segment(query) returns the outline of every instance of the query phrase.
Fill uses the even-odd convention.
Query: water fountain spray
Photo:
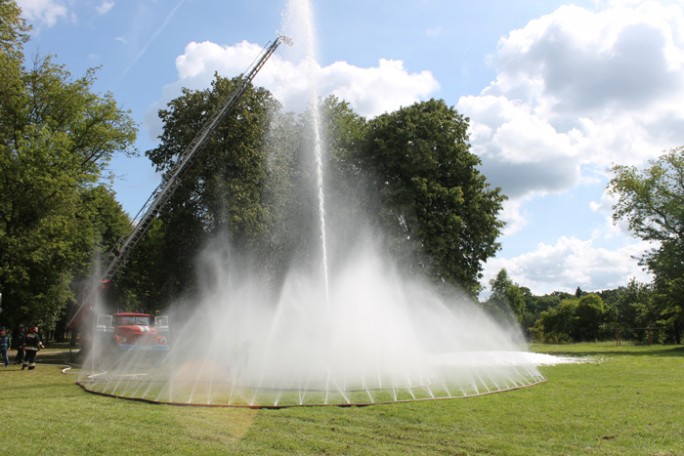
[[[125,398],[174,404],[243,407],[272,407],[338,405],[344,406],[440,399],[486,394],[531,386],[544,380],[536,366],[523,355],[518,328],[503,328],[460,292],[445,294],[424,277],[404,273],[377,241],[377,234],[359,229],[352,244],[335,253],[334,270],[329,269],[328,241],[339,237],[339,227],[326,225],[325,146],[317,88],[320,73],[316,59],[312,8],[308,0],[289,0],[285,16],[285,28],[303,53],[313,134],[312,152],[316,179],[317,221],[319,232],[321,274],[310,272],[316,268],[294,266],[276,288],[264,285],[272,282],[231,253],[229,247],[214,243],[202,254],[201,269],[207,285],[196,299],[196,311],[177,326],[168,354],[152,357],[143,350],[131,352],[98,369],[84,371],[79,382],[88,391]]]

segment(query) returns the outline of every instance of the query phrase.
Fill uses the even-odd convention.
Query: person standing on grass
[[[7,332],[5,327],[0,327],[0,356],[6,368],[9,364],[9,358],[8,353],[11,346],[11,337]]]
[[[15,364],[22,364],[24,359],[24,346],[26,334],[25,333],[25,328],[24,324],[20,324],[18,329],[16,341],[17,347],[17,353],[15,359]]]
[[[29,332],[26,336],[24,347],[25,352],[24,355],[24,360],[22,364],[22,370],[24,370],[27,366],[30,371],[31,370],[35,369],[35,361],[37,353],[40,349],[44,347],[39,336],[37,327],[32,327]]]

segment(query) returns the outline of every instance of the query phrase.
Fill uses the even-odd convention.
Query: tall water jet
[[[200,259],[201,294],[193,298],[193,313],[176,319],[171,349],[164,358],[150,362],[149,353],[130,352],[98,371],[85,372],[80,381],[88,390],[104,394],[168,403],[254,407],[277,407],[298,405],[365,404],[471,396],[519,388],[544,381],[536,366],[522,352],[513,328],[502,328],[460,291],[439,289],[423,276],[409,275],[397,265],[379,241],[383,235],[358,227],[352,243],[332,252],[333,261],[329,265],[328,242],[341,238],[337,224],[326,224],[325,160],[321,118],[317,89],[318,73],[311,4],[306,0],[291,0],[285,12],[285,31],[304,52],[302,63],[309,88],[306,96],[310,110],[317,217],[307,223],[317,224],[320,235],[310,241],[319,245],[320,257],[312,264],[293,266],[283,280],[270,280],[250,258],[242,258],[219,240],[212,240]]]
[[[309,108],[311,113],[312,147],[315,166],[318,210],[322,271],[325,295],[325,304],[329,305],[330,295],[326,217],[325,186],[323,163],[325,150],[321,134],[321,113],[318,87],[319,69],[317,62],[317,40],[311,3],[307,0],[289,0],[284,16],[284,25],[288,33],[298,44],[304,65],[309,97]]]

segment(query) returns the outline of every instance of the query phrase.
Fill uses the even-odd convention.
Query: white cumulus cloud
[[[287,111],[302,112],[309,101],[308,90],[308,73],[314,71],[320,97],[334,95],[350,103],[355,112],[368,118],[397,109],[428,97],[440,87],[430,71],[412,72],[406,69],[402,61],[397,60],[379,59],[377,66],[368,68],[358,67],[346,62],[338,61],[326,66],[311,65],[305,60],[289,61],[276,52],[256,77],[254,83],[267,89],[283,104]],[[209,86],[215,72],[225,77],[231,77],[243,73],[261,52],[262,46],[245,41],[232,45],[223,45],[207,41],[187,43],[183,54],[176,58],[178,79],[165,87],[162,98],[147,115],[147,122],[154,137],[160,133],[160,125],[156,119],[156,111],[169,100],[179,95],[182,87],[193,89],[203,89]]]
[[[626,244],[616,249],[596,247],[592,240],[582,240],[575,237],[562,236],[553,244],[540,243],[534,251],[509,259],[499,258],[489,261],[485,266],[484,276],[487,282],[496,276],[499,270],[505,268],[511,280],[530,289],[535,294],[540,295],[557,291],[574,292],[578,286],[586,291],[593,291],[616,288],[626,285],[632,277],[642,282],[649,282],[652,277],[639,266],[637,260],[651,245],[644,242]]]
[[[681,5],[667,5],[652,0],[633,4],[616,3],[596,12],[576,6],[563,6],[552,13],[532,21],[501,39],[496,53],[492,58],[498,72],[496,79],[477,96],[461,97],[458,109],[471,118],[473,150],[483,159],[483,170],[490,180],[512,198],[567,190],[581,182],[580,169],[584,167],[605,168],[613,163],[638,164],[684,142],[684,37],[684,12]]]
[[[16,0],[22,10],[23,16],[30,22],[37,25],[43,25],[49,27],[55,25],[58,21],[69,17],[69,12],[65,2],[57,0]]]
[[[114,7],[115,3],[114,1],[107,0],[103,0],[100,4],[96,6],[96,10],[97,14],[101,15],[105,15],[106,14]]]

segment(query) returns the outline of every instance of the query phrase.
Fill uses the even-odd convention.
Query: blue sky
[[[611,164],[644,165],[667,150],[684,144],[684,1],[619,1],[491,0],[478,2],[462,0],[312,0],[318,40],[319,88],[321,95],[334,93],[367,118],[425,99],[441,98],[471,119],[471,150],[482,159],[482,172],[509,197],[503,215],[507,223],[500,253],[485,265],[485,283],[504,267],[513,280],[539,294],[560,290],[600,290],[625,285],[629,279],[650,280],[634,259],[648,246],[628,234],[623,226],[611,223],[612,198],[605,192]],[[139,123],[138,158],[118,158],[112,163],[117,197],[133,216],[159,182],[143,153],[154,146],[161,127],[155,113],[184,88],[207,88],[214,72],[231,77],[244,71],[266,43],[283,31],[287,0],[18,0],[26,18],[34,27],[27,55],[51,53],[77,77],[90,67],[99,66],[97,92],[111,92]],[[272,91],[290,110],[300,109],[302,75],[291,50],[280,47],[254,81]]]

